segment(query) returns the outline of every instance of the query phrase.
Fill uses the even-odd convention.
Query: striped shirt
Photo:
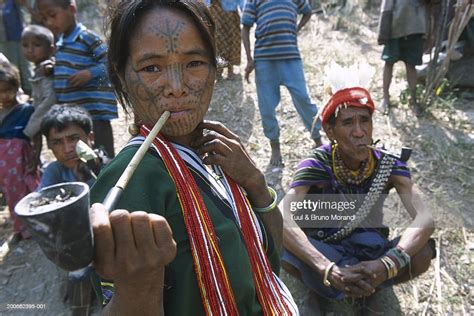
[[[311,156],[303,160],[298,166],[290,186],[292,188],[300,186],[310,186],[307,198],[315,198],[323,200],[334,194],[342,195],[340,200],[350,201],[355,201],[357,210],[364,200],[372,185],[376,172],[371,176],[359,185],[350,185],[339,181],[334,173],[331,146],[327,144],[315,150]],[[375,228],[384,227],[384,217],[383,206],[391,188],[394,188],[387,184],[376,201],[370,212],[357,227],[370,228]],[[401,176],[409,178],[412,177],[406,163],[396,160],[391,171],[391,175]],[[325,235],[329,236],[339,231],[339,227],[343,227],[344,221],[340,219],[338,227],[332,227],[326,226]],[[377,150],[371,151],[377,163],[377,169],[382,158],[382,154]],[[331,225],[335,222],[328,221],[323,225]]]
[[[255,37],[254,60],[270,60],[293,59],[300,59],[300,55],[297,44],[297,15],[311,13],[311,8],[307,0],[280,0],[276,1],[260,0],[247,0],[242,14],[241,21],[242,25],[252,26],[256,23]]]
[[[337,180],[332,167],[333,163],[333,159],[331,153],[331,145],[325,145],[315,150],[312,156],[309,157],[300,162],[293,178],[293,181],[290,186],[292,188],[300,186],[312,186],[329,187],[325,193],[349,193],[353,194],[360,193],[367,193],[371,184],[371,179],[368,179],[359,186],[353,186],[337,184]],[[406,163],[396,160],[391,172],[391,175],[396,175],[410,178],[411,176]],[[382,157],[380,152],[376,150],[377,151],[373,151],[374,157],[378,163]]]
[[[97,34],[89,30],[83,25],[79,23],[71,34],[65,37],[62,34],[57,43],[56,62],[54,70],[54,88],[57,97],[58,103],[73,103],[81,106],[89,112],[94,120],[110,120],[118,117],[117,108],[117,103],[114,92],[106,73],[106,65],[107,61],[106,56],[107,49],[106,45]],[[69,78],[76,72],[87,68],[91,73],[93,78],[86,84],[80,87],[73,87],[69,82]]]

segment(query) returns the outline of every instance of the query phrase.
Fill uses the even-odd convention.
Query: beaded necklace
[[[170,142],[158,135],[152,143],[160,154],[171,177],[176,184],[178,199],[180,203],[190,244],[194,267],[206,315],[239,315],[235,299],[219,248],[216,234],[212,222],[197,185],[192,175],[177,151]],[[252,209],[242,190],[231,178],[224,174],[226,180],[230,187],[237,209],[240,227],[249,256],[257,297],[262,309],[263,315],[288,315],[292,314],[280,291],[257,233],[257,223],[252,214]],[[146,137],[149,133],[149,127],[142,126],[140,133]]]
[[[349,185],[358,186],[365,180],[370,177],[374,170],[375,166],[374,159],[372,154],[369,148],[367,149],[369,153],[369,158],[361,163],[359,169],[354,171],[349,169],[344,163],[340,155],[337,144],[332,145],[332,151],[333,171],[335,175],[338,180]]]
[[[332,242],[337,241],[349,235],[354,229],[358,227],[371,211],[376,202],[379,200],[381,194],[386,186],[395,162],[395,158],[388,155],[383,155],[379,164],[374,178],[372,181],[368,192],[365,196],[363,203],[355,214],[355,219],[347,223],[334,234],[324,239],[323,242]]]

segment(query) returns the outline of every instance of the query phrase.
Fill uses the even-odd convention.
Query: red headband
[[[371,115],[374,111],[375,107],[372,99],[369,93],[366,89],[359,87],[353,87],[340,90],[335,93],[324,107],[321,115],[322,125],[324,125],[327,121],[333,114],[340,105],[345,104],[348,106],[363,107],[367,107]]]

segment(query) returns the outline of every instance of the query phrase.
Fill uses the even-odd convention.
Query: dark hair
[[[55,4],[57,6],[61,7],[63,9],[67,9],[70,5],[74,5],[76,4],[75,0],[51,0],[51,2]],[[37,0],[36,3],[40,1],[38,0]]]
[[[213,64],[216,68],[216,46],[214,34],[215,32],[215,23],[208,9],[203,1],[189,0],[130,0],[122,0],[114,9],[111,13],[109,24],[109,28],[110,32],[108,44],[108,72],[111,82],[114,86],[117,97],[123,108],[127,113],[127,107],[131,105],[128,95],[122,86],[121,78],[124,76],[125,68],[130,52],[129,46],[131,37],[133,34],[142,17],[156,7],[175,9],[183,12],[192,18],[210,52]]]
[[[3,62],[1,63],[0,64],[0,82],[6,82],[11,85],[16,89],[14,90],[18,90],[20,86],[20,76],[18,68],[15,65],[10,63]]]
[[[336,122],[336,112],[335,112],[327,119],[326,124],[327,124],[333,127],[335,126]]]
[[[24,29],[22,33],[22,38],[28,33],[29,33],[38,38],[43,42],[49,47],[55,44],[53,32],[47,28],[39,25],[29,25],[24,28]]]
[[[89,134],[92,130],[93,123],[91,117],[88,112],[84,109],[78,106],[70,104],[53,105],[43,117],[41,124],[41,132],[48,140],[49,134],[51,129],[56,129],[57,131],[61,131],[73,124],[78,126],[83,129],[86,134]]]

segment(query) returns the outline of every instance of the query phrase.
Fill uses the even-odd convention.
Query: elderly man
[[[382,151],[369,148],[372,143],[372,115],[374,111],[374,104],[367,90],[359,87],[341,89],[333,95],[322,112],[322,125],[331,143],[320,147],[311,156],[300,163],[288,192],[279,207],[284,213],[284,250],[282,254],[282,266],[302,280],[305,285],[318,295],[331,299],[341,300],[347,297],[359,298],[369,296],[379,289],[411,279],[426,271],[434,254],[434,242],[430,237],[434,229],[432,217],[423,207],[411,180],[409,171],[405,163]],[[388,239],[388,228],[384,227],[382,207],[386,196],[391,188],[395,188],[413,221],[401,236],[392,240]],[[319,198],[344,197],[346,210],[336,210],[338,220],[330,222],[325,211],[314,206]],[[302,208],[309,205],[311,199],[311,216],[302,221],[294,206]]]

